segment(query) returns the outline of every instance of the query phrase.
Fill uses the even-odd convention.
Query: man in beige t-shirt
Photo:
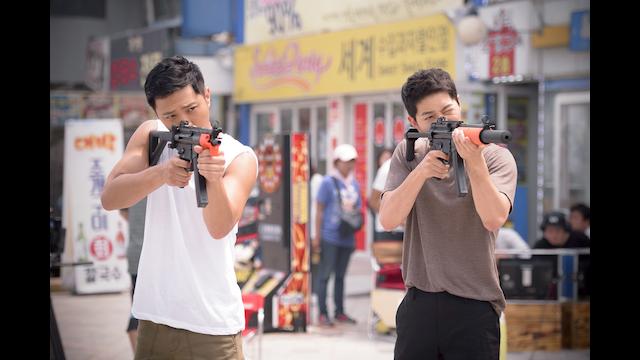
[[[415,160],[406,161],[406,140],[399,143],[394,152],[380,207],[380,220],[385,229],[392,229],[406,220],[403,250],[402,270],[407,294],[398,308],[396,317],[397,337],[395,348],[395,359],[499,359],[499,316],[505,306],[505,298],[500,287],[494,251],[497,232],[507,219],[513,204],[517,178],[516,164],[512,155],[506,148],[493,144],[476,146],[457,128],[452,135],[455,147],[464,161],[469,192],[465,197],[458,197],[454,170],[439,159],[450,160],[444,152],[430,149],[427,138],[417,138],[415,145]],[[409,114],[408,121],[420,132],[426,132],[437,118],[445,117],[449,120],[462,120],[459,99],[455,85],[447,72],[440,69],[420,70],[408,78],[402,89],[402,99]]]

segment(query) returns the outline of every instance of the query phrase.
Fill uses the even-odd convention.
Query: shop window
[[[280,133],[288,133],[292,131],[293,129],[293,113],[292,109],[283,109],[280,111],[280,115],[281,127]]]
[[[316,166],[318,172],[325,175],[327,171],[327,110],[326,106],[316,107],[316,129],[315,136],[311,136],[311,143],[312,149],[311,153],[312,157],[312,161]]]
[[[305,132],[310,132],[311,130],[311,109],[309,108],[302,108],[298,109],[298,131]]]

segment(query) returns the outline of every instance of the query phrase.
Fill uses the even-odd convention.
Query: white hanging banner
[[[89,261],[94,264],[74,266],[71,270],[63,271],[63,276],[72,277],[73,288],[76,293],[83,294],[124,291],[129,289],[130,281],[127,270],[126,247],[128,240],[128,224],[118,211],[107,211],[102,207],[100,198],[106,178],[123,153],[123,128],[121,119],[69,120],[65,122],[64,173],[64,213],[63,222],[66,229],[65,254],[64,262],[84,262]]]

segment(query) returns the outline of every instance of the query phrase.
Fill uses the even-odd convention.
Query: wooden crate
[[[584,349],[590,347],[590,302],[569,302],[563,303],[562,310],[562,317],[563,347],[571,349]]]
[[[402,257],[403,245],[402,241],[380,241],[372,243],[372,248],[374,257],[379,264],[398,264],[402,262]]]
[[[508,303],[505,310],[505,316],[507,332],[507,343],[508,351],[526,351],[541,350],[556,351],[562,349],[562,311],[560,303]]]

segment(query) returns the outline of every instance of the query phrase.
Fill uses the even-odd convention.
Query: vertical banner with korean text
[[[308,134],[300,132],[290,134],[290,158],[291,174],[290,178],[283,181],[290,181],[291,193],[290,209],[291,213],[290,274],[285,281],[286,285],[278,290],[278,319],[277,328],[296,331],[303,331],[310,320],[309,304],[310,300],[310,284],[309,279],[310,257],[310,241],[308,237],[309,193],[310,164]]]
[[[367,173],[368,155],[367,150],[369,147],[369,137],[367,131],[367,117],[368,105],[365,103],[356,103],[354,106],[355,121],[354,128],[354,143],[358,155],[355,166],[355,177],[360,187],[361,197],[362,201],[361,206],[361,212],[363,213],[364,223],[363,227],[355,235],[355,245],[356,250],[365,250],[366,234],[368,227],[367,221],[366,206],[368,190],[367,186],[368,182],[367,177]]]
[[[128,224],[118,211],[105,211],[100,199],[106,178],[123,153],[123,134],[122,121],[118,119],[93,119],[91,120],[69,120],[65,122],[64,175],[64,225],[66,229],[66,236],[65,252],[70,255],[66,259],[75,262],[91,262],[93,265],[76,265],[70,273],[73,278],[73,288],[76,293],[83,294],[124,291],[130,287],[130,281],[127,272],[126,247],[128,239]]]

